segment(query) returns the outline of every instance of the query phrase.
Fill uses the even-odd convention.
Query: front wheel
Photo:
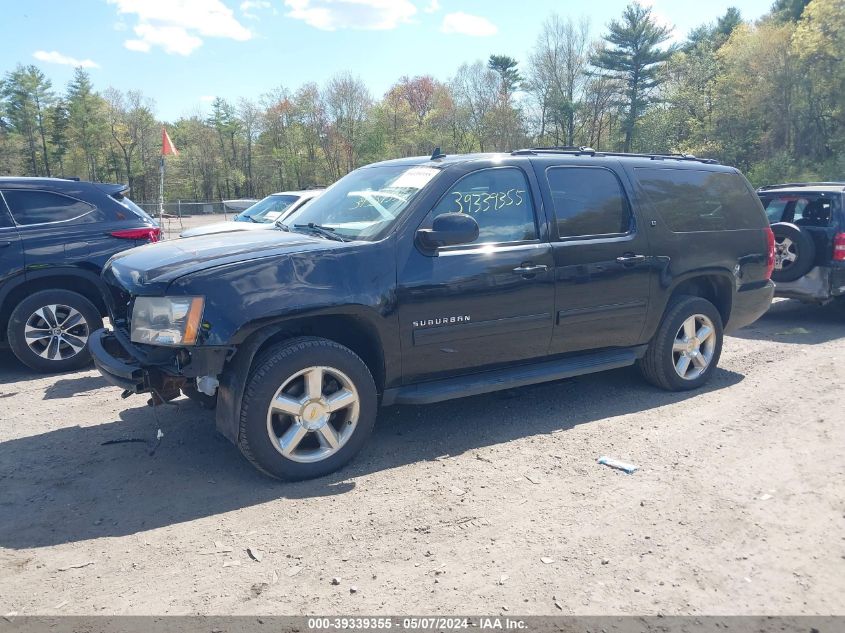
[[[674,298],[667,309],[662,321],[644,356],[638,363],[641,372],[648,382],[670,391],[680,391],[698,388],[707,382],[716,368],[721,352],[723,340],[723,327],[720,313],[712,303],[700,297],[682,295]]]
[[[351,350],[327,339],[303,337],[274,346],[256,360],[245,391],[241,412],[239,447],[244,456],[261,471],[273,477],[289,480],[310,479],[330,473],[342,467],[356,455],[372,431],[377,412],[377,395],[373,378],[365,363]]]
[[[87,298],[73,291],[56,289],[38,291],[21,301],[15,308],[10,316],[7,333],[9,344],[16,357],[27,366],[37,371],[47,373],[58,373],[82,368],[92,363],[87,343],[91,332],[103,326],[99,311]]]

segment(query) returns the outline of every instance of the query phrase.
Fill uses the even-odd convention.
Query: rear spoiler
[[[130,188],[127,184],[113,183],[97,183],[96,186],[110,196],[118,198],[127,195],[130,189]]]

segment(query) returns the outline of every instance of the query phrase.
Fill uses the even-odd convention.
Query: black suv
[[[0,346],[9,346],[17,358],[32,369],[45,372],[60,372],[82,367],[91,362],[87,342],[92,331],[102,327],[102,317],[106,315],[105,286],[100,276],[103,265],[116,252],[158,240],[161,231],[151,218],[125,196],[128,189],[125,185],[93,183],[62,179],[0,177]]]
[[[775,294],[808,302],[826,303],[835,298],[845,296],[845,183],[839,182],[773,184],[757,190],[772,227],[776,242],[776,260],[772,278],[776,285]]]
[[[668,390],[692,389],[706,383],[717,365],[725,332],[751,323],[767,310],[772,298],[773,239],[763,209],[751,186],[736,169],[689,157],[615,155],[584,149],[530,149],[511,153],[411,158],[378,163],[350,173],[273,230],[187,239],[140,248],[114,257],[102,273],[111,290],[113,330],[93,333],[91,346],[96,365],[107,379],[131,393],[152,392],[152,404],[185,394],[216,408],[217,427],[262,472],[288,480],[318,476],[339,468],[359,450],[373,427],[378,405],[428,403],[637,364],[648,381]]]

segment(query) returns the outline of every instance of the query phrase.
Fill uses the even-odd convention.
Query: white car
[[[323,193],[323,189],[281,192],[269,195],[238,214],[232,220],[196,227],[181,232],[180,237],[189,237],[230,232],[273,229],[276,222],[319,196]]]

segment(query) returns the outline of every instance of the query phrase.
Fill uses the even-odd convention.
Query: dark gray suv
[[[128,186],[51,178],[0,177],[0,347],[9,346],[20,361],[36,371],[58,372],[81,368],[90,363],[88,344],[90,333],[102,326],[102,317],[106,315],[105,290],[100,273],[107,260],[114,254],[132,247],[158,241],[161,230],[150,217],[126,197]]]
[[[817,303],[826,303],[836,298],[845,296],[845,182],[819,182],[771,185],[758,189],[758,194],[765,209],[775,237],[776,259],[772,279],[776,284],[775,295]]]

